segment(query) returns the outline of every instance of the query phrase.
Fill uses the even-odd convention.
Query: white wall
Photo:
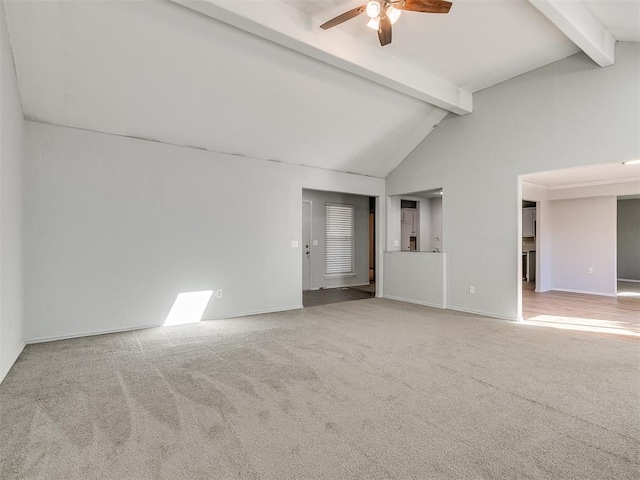
[[[23,321],[22,206],[22,175],[24,120],[5,20],[4,3],[0,1],[0,183],[0,382],[4,378],[24,347]]]
[[[384,258],[385,262],[384,274],[386,287],[383,295],[387,298],[442,308],[446,307],[446,253],[420,252],[385,252]]]
[[[640,281],[640,199],[626,199],[617,201],[617,273],[618,278],[623,279]]]
[[[551,255],[553,234],[550,215],[551,207],[551,202],[546,200],[537,201],[536,217],[536,292],[543,292],[551,290],[553,286],[552,275],[552,259]]]
[[[520,199],[518,175],[540,171],[640,158],[638,106],[640,102],[640,43],[618,43],[616,47],[616,64],[601,69],[583,54],[576,55],[474,94],[474,114],[460,117],[451,115],[438,126],[387,179],[387,195],[395,195],[443,187],[446,197],[443,207],[444,227],[443,235],[446,240],[448,289],[447,296],[449,308],[514,319],[520,316],[519,239]],[[475,294],[468,293],[471,285],[475,286]]]
[[[386,197],[386,226],[385,230],[386,248],[387,251],[400,251],[401,247],[400,243],[401,237],[401,200],[400,196]]]
[[[312,242],[310,246],[311,256],[311,271],[310,288],[312,289],[359,285],[369,285],[369,197],[358,196],[334,192],[324,192],[304,189],[302,195],[302,199],[311,202],[312,208],[311,222]],[[325,206],[326,202],[335,203],[342,203],[354,205],[354,262],[355,276],[325,278],[325,246],[326,210]],[[313,240],[317,240],[318,246],[313,246]]]
[[[418,251],[429,251],[433,248],[431,242],[433,237],[432,230],[432,204],[430,200],[422,198],[419,204],[419,226]]]
[[[430,210],[430,215],[429,219],[430,227],[430,236],[427,250],[432,250],[437,248],[438,250],[443,251],[443,234],[442,236],[443,223],[442,208],[443,198],[434,198],[429,200]],[[436,236],[438,239],[436,242]]]
[[[551,277],[552,289],[566,291],[606,295],[616,295],[616,196],[551,201],[549,226],[551,230]],[[589,268],[593,268],[593,273],[588,273]]]
[[[213,318],[302,307],[301,250],[291,248],[291,240],[301,240],[301,205],[303,188],[340,191],[360,195],[384,197],[384,180],[252,159],[27,121],[27,144],[25,221],[26,317],[27,341],[162,324],[179,292],[223,289],[223,298],[213,298],[202,317]],[[384,219],[384,205],[378,217]]]

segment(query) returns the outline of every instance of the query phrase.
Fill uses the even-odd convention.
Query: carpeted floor
[[[578,479],[638,479],[640,474],[640,343],[635,339],[530,326],[379,299],[368,299],[280,313],[68,340],[28,346],[0,387],[0,478],[7,479]]]

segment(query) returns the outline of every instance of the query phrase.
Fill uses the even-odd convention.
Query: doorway
[[[302,302],[304,307],[375,297],[376,261],[376,206],[377,198],[373,197],[336,192],[332,192],[303,189],[301,211],[301,245]]]
[[[616,259],[617,267],[616,271],[617,283],[616,296],[621,297],[628,297],[640,299],[640,250],[639,246],[640,232],[640,195],[617,196],[617,212]]]
[[[419,202],[414,200],[407,200],[401,199],[401,251],[418,251],[419,214]]]
[[[633,260],[619,260],[624,248],[619,242],[626,226],[620,217],[620,198],[610,194],[628,187],[629,182],[607,184],[606,196],[599,193],[598,186],[576,188],[566,180],[582,179],[576,186],[584,185],[589,178],[573,168],[565,176],[555,172],[532,174],[521,177],[522,203],[517,204],[521,210],[521,233],[519,253],[521,262],[518,295],[519,308],[518,315],[525,323],[549,327],[640,336],[640,304],[632,291],[620,296],[620,281],[616,297],[616,276],[620,279],[621,266],[633,265]],[[634,248],[633,253],[637,253],[637,231],[630,234]]]
[[[376,197],[370,197],[369,200],[369,279],[370,285],[373,285],[373,291],[375,291],[376,271],[376,258],[375,260],[376,243],[375,239],[376,223],[375,219],[376,215]]]
[[[522,200],[522,281],[527,283],[522,287],[527,290],[536,290],[537,279],[536,272],[536,252],[537,254],[536,244],[539,237],[537,221],[537,202],[526,200]]]

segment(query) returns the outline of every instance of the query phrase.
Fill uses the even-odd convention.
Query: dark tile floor
[[[303,291],[303,306],[308,307],[354,300],[358,300],[370,298],[375,296],[375,284],[355,287],[345,287],[317,290]]]

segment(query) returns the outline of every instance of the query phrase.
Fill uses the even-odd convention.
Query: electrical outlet
[[[216,298],[222,298],[223,294],[223,290],[222,289],[218,289],[217,291],[216,289]]]
[[[475,294],[475,287],[473,286],[469,286],[469,294]]]
[[[594,270],[593,267],[589,267],[587,271],[589,275],[590,274],[593,274]]]
[[[399,240],[394,240],[394,247],[399,247],[400,245],[400,244]]]
[[[318,240],[313,240],[312,245],[314,246],[318,246]]]
[[[296,240],[292,240],[291,243],[291,248],[298,248],[298,241]]]

